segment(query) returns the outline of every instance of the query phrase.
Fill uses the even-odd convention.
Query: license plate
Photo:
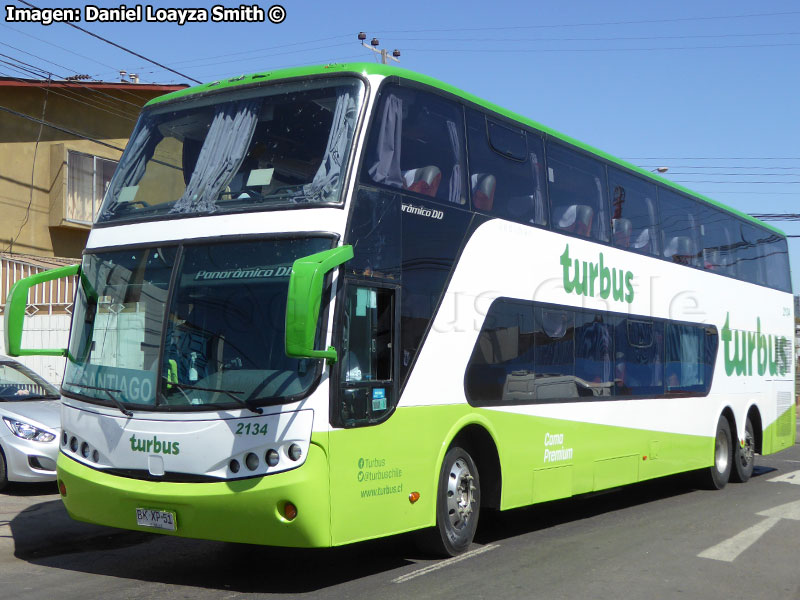
[[[142,526],[174,531],[176,530],[176,515],[173,511],[155,510],[151,509],[137,508],[136,513],[137,525]]]

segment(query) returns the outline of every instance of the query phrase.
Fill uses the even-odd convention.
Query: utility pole
[[[386,60],[392,60],[399,63],[399,58],[401,54],[398,49],[394,49],[390,56],[386,49],[377,49],[380,44],[378,38],[373,37],[368,46],[365,42],[367,36],[365,32],[360,32],[357,37],[361,42],[362,46],[376,53],[381,55],[381,61],[383,65],[388,64]]]

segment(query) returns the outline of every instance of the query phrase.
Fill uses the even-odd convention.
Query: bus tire
[[[717,490],[724,488],[730,477],[733,466],[735,454],[733,446],[730,424],[723,414],[719,419],[716,430],[714,449],[714,460],[712,466],[705,469],[700,472],[701,477],[700,480],[701,486],[706,489]]]
[[[478,522],[480,506],[480,482],[476,465],[469,453],[460,447],[451,447],[446,454],[440,472],[437,495],[436,526],[423,532],[420,540],[422,549],[437,556],[450,557],[463,553],[472,543]]]
[[[754,467],[755,449],[755,439],[753,426],[749,417],[747,417],[745,425],[745,434],[744,445],[736,444],[734,456],[733,468],[731,474],[731,480],[740,483],[744,483],[748,481],[752,475]]]

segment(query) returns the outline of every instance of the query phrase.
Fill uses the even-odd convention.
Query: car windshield
[[[364,84],[356,78],[327,78],[222,92],[152,107],[143,112],[107,191],[97,223],[260,210],[277,206],[340,203],[342,184],[352,145]]]
[[[248,407],[297,400],[307,392],[317,375],[319,361],[289,358],[285,353],[285,311],[290,269],[295,259],[332,248],[332,239],[325,237],[200,244],[85,254],[63,386],[64,392],[107,404],[130,404],[139,409],[185,410]]]
[[[0,402],[55,399],[60,397],[57,389],[34,372],[20,363],[0,360]]]

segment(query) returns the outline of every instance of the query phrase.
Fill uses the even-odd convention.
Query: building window
[[[94,221],[115,169],[118,163],[115,161],[73,151],[68,151],[68,197],[66,213],[66,219],[70,221],[90,224]]]

